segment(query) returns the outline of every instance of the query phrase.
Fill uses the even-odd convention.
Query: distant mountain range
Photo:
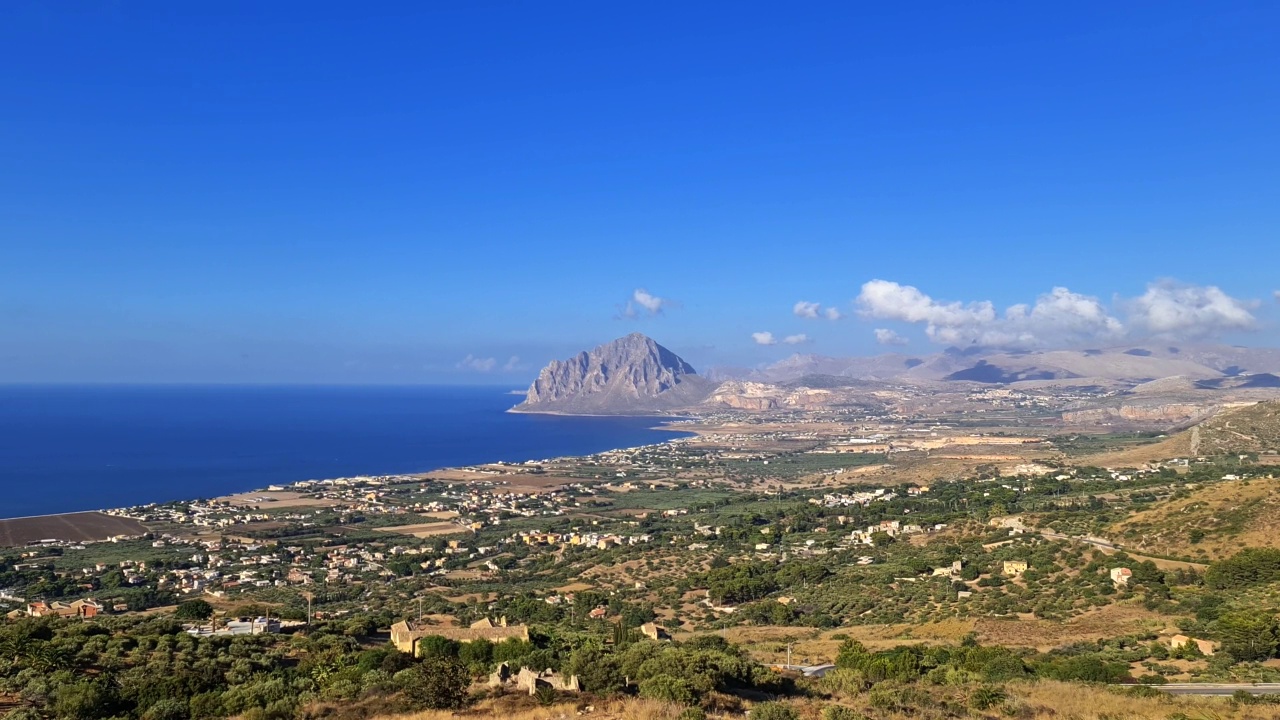
[[[1209,346],[1180,347],[1167,345],[1145,345],[1103,349],[1018,351],[974,347],[962,350],[953,348],[931,355],[913,356],[896,353],[869,357],[839,358],[797,354],[762,369],[750,370],[714,368],[709,375],[719,380],[737,379],[776,383],[793,381],[807,375],[826,375],[885,381],[967,381],[988,384],[1013,384],[1030,381],[1067,381],[1127,386],[1175,376],[1183,376],[1197,380],[1209,380],[1254,373],[1280,373],[1280,349]]]
[[[704,378],[679,356],[638,332],[545,367],[514,411],[577,414],[628,414],[723,408],[758,411],[836,407],[894,407],[902,390],[953,395],[995,386],[1032,392],[1077,391],[1094,393],[1098,401],[1063,405],[1064,419],[1070,422],[1182,421],[1216,409],[1223,403],[1280,398],[1280,350],[1239,347],[1148,345],[1076,350],[1013,351],[991,348],[948,349],[932,355],[914,356],[898,353],[869,357],[840,358],[798,354],[759,369],[715,368]]]

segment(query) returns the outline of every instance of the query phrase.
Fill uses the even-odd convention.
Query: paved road
[[[1148,686],[1173,695],[1231,696],[1236,692],[1242,690],[1254,695],[1275,694],[1280,694],[1280,683],[1235,684],[1187,683],[1169,684]]]

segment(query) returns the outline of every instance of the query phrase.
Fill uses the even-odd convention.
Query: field
[[[423,538],[467,532],[467,529],[455,523],[439,522],[378,528],[377,531],[412,536],[418,538]]]
[[[48,539],[76,542],[102,541],[115,536],[132,536],[146,534],[147,528],[137,521],[96,512],[78,513],[0,520],[0,547],[18,547]]]
[[[344,502],[332,499],[310,497],[301,493],[285,491],[265,491],[246,493],[218,498],[217,501],[227,502],[234,506],[267,510],[274,509],[287,509],[305,507],[333,507],[347,504]]]

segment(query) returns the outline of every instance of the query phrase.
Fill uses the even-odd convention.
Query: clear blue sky
[[[1062,286],[1096,299],[1136,337],[1133,303],[1150,287],[1211,316],[1168,331],[1249,344],[1275,344],[1280,251],[1280,5],[1273,2],[1048,3],[616,3],[42,2],[11,0],[0,13],[0,381],[419,382],[526,382],[545,361],[637,329],[698,364],[761,364],[797,351],[839,354],[878,352],[873,330],[919,354],[945,346],[946,303],[990,301],[998,313]],[[918,312],[853,302],[875,278],[917,288],[932,299]],[[1238,323],[1210,311],[1205,286],[1214,286],[1251,319]],[[839,309],[840,321],[798,317],[799,300]],[[640,288],[664,300],[655,314],[633,299]]]

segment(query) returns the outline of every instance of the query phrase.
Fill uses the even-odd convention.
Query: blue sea
[[[303,480],[361,475],[420,472],[458,465],[567,456],[660,442],[681,434],[654,429],[661,419],[636,417],[566,417],[506,413],[520,398],[503,389],[464,387],[59,386],[0,386],[0,518],[118,507],[182,499],[206,498]]]

